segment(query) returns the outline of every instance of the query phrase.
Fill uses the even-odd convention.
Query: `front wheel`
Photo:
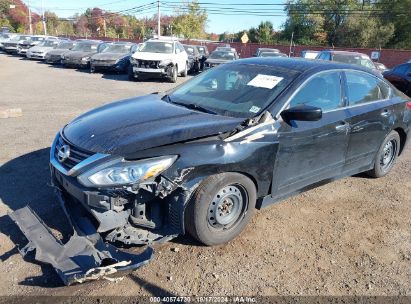
[[[170,80],[172,83],[176,83],[177,81],[178,73],[177,66],[175,65],[171,67],[171,71]]]
[[[378,178],[382,177],[389,173],[393,166],[397,158],[399,153],[400,143],[400,139],[399,134],[395,131],[391,131],[386,137],[383,142],[378,151],[374,161],[374,168],[366,173],[372,177]]]
[[[207,245],[216,245],[225,243],[230,241],[240,234],[245,227],[252,216],[255,209],[256,197],[256,188],[253,182],[247,177],[238,173],[223,173],[211,176],[204,180],[193,195],[186,209],[185,218],[186,228],[189,234],[199,241]]]

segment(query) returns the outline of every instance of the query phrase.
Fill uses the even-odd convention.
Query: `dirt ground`
[[[49,186],[48,157],[50,145],[57,131],[77,115],[91,108],[116,100],[171,88],[172,84],[159,81],[129,82],[125,76],[94,74],[61,68],[0,54],[0,107],[21,107],[24,117],[0,120],[0,295],[157,295],[161,294],[182,296],[197,295],[411,295],[411,144],[399,159],[393,171],[382,179],[372,179],[361,176],[351,177],[319,187],[258,212],[246,230],[235,240],[225,246],[203,247],[188,237],[182,237],[163,245],[155,246],[156,256],[152,262],[116,283],[103,280],[67,287],[63,286],[51,266],[23,260],[14,243],[22,243],[22,236],[6,214],[28,204],[53,227],[59,225],[59,209]]]

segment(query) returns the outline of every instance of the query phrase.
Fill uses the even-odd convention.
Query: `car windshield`
[[[48,47],[53,47],[55,46],[57,42],[53,40],[48,40],[44,41],[41,45],[41,46]]]
[[[146,41],[141,47],[139,51],[141,52],[160,53],[166,53],[170,54],[173,53],[173,44],[172,42],[152,41]]]
[[[194,48],[190,46],[184,46],[184,48],[187,53],[188,54],[190,55],[194,55]]]
[[[57,49],[69,49],[73,47],[74,43],[72,42],[63,42],[59,44],[56,48]]]
[[[370,59],[362,57],[361,55],[354,55],[338,54],[334,54],[333,57],[333,61],[344,63],[357,65],[366,67],[370,68],[374,68],[374,65]]]
[[[103,49],[102,53],[118,53],[125,54],[130,52],[131,46],[132,45],[122,44],[108,44],[104,50]]]
[[[214,59],[230,60],[234,60],[235,58],[235,56],[233,52],[219,51],[214,51],[210,56],[209,58]]]
[[[28,39],[29,39],[30,36],[26,36],[22,35],[20,36],[16,36],[10,39],[10,41],[22,41]]]
[[[98,44],[83,43],[79,43],[75,45],[72,50],[75,51],[82,51],[84,52],[97,51]]]
[[[258,65],[236,64],[226,64],[206,71],[182,85],[167,95],[168,101],[195,109],[205,109],[210,112],[226,116],[248,118],[256,115],[262,111],[274,101],[277,97],[300,73],[293,70],[278,67]]]
[[[272,52],[263,52],[258,56],[263,57],[284,57],[284,55],[280,53]]]
[[[204,47],[197,47],[199,53],[203,55],[206,54],[206,51]]]

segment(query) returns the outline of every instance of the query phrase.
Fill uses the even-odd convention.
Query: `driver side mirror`
[[[305,105],[299,105],[285,110],[280,113],[282,114],[280,114],[284,121],[288,122],[292,120],[301,121],[317,121],[321,119],[322,117],[322,112],[321,108]]]

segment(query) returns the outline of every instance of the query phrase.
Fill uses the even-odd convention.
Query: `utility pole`
[[[44,35],[47,35],[47,31],[45,18],[44,5],[44,0],[42,0],[42,20],[44,32]]]
[[[29,31],[30,35],[33,35],[32,22],[31,9],[30,5],[30,1],[28,1],[28,11],[29,17],[28,15],[29,21]]]
[[[158,10],[158,36],[160,39],[161,34],[160,21],[160,0],[157,0]]]
[[[291,57],[292,51],[293,42],[294,32],[292,32],[292,34],[290,44],[289,57]]]
[[[106,21],[105,17],[103,17],[103,25],[104,33],[104,37],[107,37],[107,34]]]

